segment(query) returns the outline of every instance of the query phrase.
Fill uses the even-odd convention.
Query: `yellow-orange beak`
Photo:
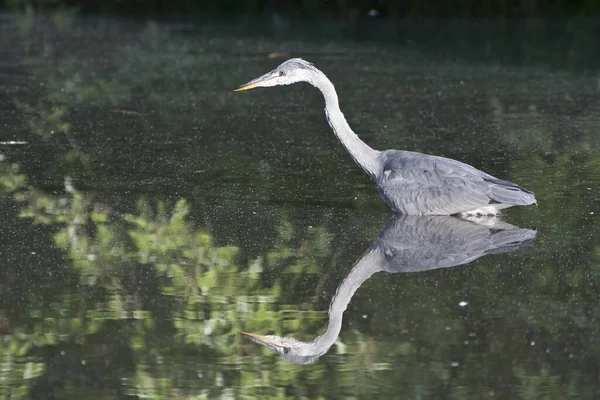
[[[248,90],[254,88],[258,86],[258,83],[248,83],[250,84],[246,84],[235,89],[234,88],[234,92],[238,92]]]
[[[235,89],[234,88],[234,92],[238,92],[252,89],[256,87],[259,87],[264,86],[263,83],[273,78],[273,76],[269,73],[252,80],[239,87]]]
[[[275,341],[270,338],[265,336],[247,332],[238,332],[242,335],[246,337],[259,344],[277,351],[280,347],[281,349],[281,344]]]
[[[272,341],[268,338],[264,336],[252,333],[246,332],[238,332],[242,335],[254,340],[266,343],[271,343]]]

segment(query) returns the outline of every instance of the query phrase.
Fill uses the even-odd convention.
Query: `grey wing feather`
[[[511,182],[490,177],[483,180],[491,184],[490,189],[491,189],[490,198],[495,201],[502,204],[528,205],[536,202],[533,193]]]
[[[504,206],[533,204],[535,200],[532,193],[511,182],[501,180],[456,160],[413,152],[392,150],[381,153],[382,169],[378,183],[378,189],[383,198],[395,211],[405,214],[451,214],[468,211],[494,204],[500,208]]]

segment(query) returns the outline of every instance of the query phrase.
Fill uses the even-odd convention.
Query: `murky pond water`
[[[597,36],[573,29],[572,48],[544,43],[544,32],[497,45],[492,33],[469,47],[455,37],[389,42],[305,38],[277,31],[245,36],[235,24],[207,27],[56,15],[47,18],[3,15],[0,26],[0,198],[3,208],[0,281],[0,391],[5,398],[276,398],[597,398],[600,394],[600,209],[600,80],[597,67]],[[539,206],[508,209],[502,221],[486,226],[446,217],[393,217],[372,183],[350,158],[327,127],[321,95],[307,84],[235,93],[231,90],[294,55],[313,61],[335,83],[344,113],[357,133],[373,147],[407,149],[454,158],[535,191]]]

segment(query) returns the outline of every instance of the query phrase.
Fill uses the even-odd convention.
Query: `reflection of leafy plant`
[[[17,103],[17,106],[26,114],[30,116],[28,123],[29,128],[41,138],[45,140],[49,139],[57,132],[62,132],[66,134],[71,130],[71,124],[64,122],[65,113],[67,112],[67,106],[61,106],[49,105],[47,108],[41,105],[35,108],[23,103]]]
[[[576,388],[561,383],[559,376],[551,376],[549,371],[545,368],[540,371],[539,375],[528,374],[521,369],[515,372],[520,381],[519,393],[520,397],[525,400],[542,398],[547,399],[559,399],[572,398],[573,396],[578,397]]]
[[[319,272],[317,268],[331,252],[330,247],[331,235],[326,232],[323,228],[316,228],[310,227],[298,244],[298,233],[293,228],[289,221],[282,220],[278,228],[278,240],[271,251],[266,254],[266,262],[269,266],[277,268],[285,267],[285,272],[296,273],[313,274]]]
[[[215,247],[207,233],[193,229],[187,219],[188,207],[185,201],[179,200],[169,212],[166,203],[159,203],[155,214],[147,203],[140,201],[138,215],[112,213],[94,203],[89,195],[70,189],[66,196],[54,197],[29,186],[16,165],[5,165],[1,180],[2,188],[23,205],[21,216],[37,223],[55,227],[54,244],[66,252],[73,268],[80,275],[81,293],[64,295],[53,307],[58,313],[29,316],[36,328],[23,330],[6,352],[24,356],[35,348],[59,345],[74,338],[83,345],[95,335],[109,328],[112,320],[132,327],[130,338],[131,351],[140,359],[131,383],[143,393],[151,388],[163,396],[170,396],[177,392],[177,385],[176,370],[163,368],[161,360],[167,360],[180,353],[208,356],[232,356],[239,342],[238,331],[247,326],[272,329],[287,311],[275,311],[272,305],[281,291],[278,281],[265,290],[260,284],[261,262],[255,262],[247,268],[240,269],[235,263],[236,249],[232,247]],[[150,297],[142,295],[143,289],[130,282],[129,276],[150,268],[160,283],[159,292]],[[154,330],[172,330],[174,341],[171,345],[158,342]],[[170,305],[166,313],[146,302],[161,297]],[[85,301],[87,290],[99,291],[102,295],[96,296],[93,307]],[[201,375],[217,379],[213,365],[204,365]],[[150,374],[160,376],[163,383],[150,385]],[[35,370],[41,380],[43,372],[43,362]]]

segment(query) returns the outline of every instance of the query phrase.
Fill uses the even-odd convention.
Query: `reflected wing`
[[[413,272],[439,268],[445,268],[468,263],[486,254],[511,251],[533,240],[536,235],[535,231],[527,229],[521,229],[506,223],[491,224],[482,224],[448,216],[413,216],[404,215],[391,218],[381,230],[378,239],[379,245],[383,247],[386,259],[384,269],[389,272]]]
[[[535,200],[532,193],[511,182],[501,180],[458,161],[442,157],[426,155],[419,153],[400,151],[390,151],[382,153],[383,171],[378,187],[381,194],[387,202],[400,212],[406,214],[453,214],[463,211],[467,211],[490,205],[502,208],[512,205],[523,205],[532,204]]]

